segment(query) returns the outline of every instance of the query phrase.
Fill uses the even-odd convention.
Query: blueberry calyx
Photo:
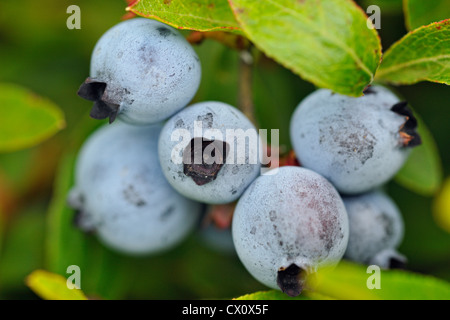
[[[108,101],[105,95],[105,90],[107,85],[105,82],[101,82],[89,77],[83,82],[77,93],[81,97],[90,101],[95,101],[90,113],[90,116],[95,119],[102,119],[109,118],[110,125],[115,119],[117,115],[119,109],[119,105],[112,103]]]
[[[94,223],[89,219],[89,215],[84,209],[85,201],[85,197],[80,193],[76,190],[72,190],[69,195],[68,200],[68,205],[74,209],[74,214],[72,220],[73,225],[87,234],[92,234],[96,232],[96,227]]]
[[[408,106],[408,101],[403,101],[396,104],[391,107],[391,111],[392,111],[400,115],[404,116],[406,120],[404,124],[400,128],[399,133],[402,140],[403,147],[414,147],[419,145],[422,143],[420,135],[416,132],[417,126],[417,121],[413,114],[412,110]]]
[[[370,94],[374,94],[376,93],[371,86],[366,87],[363,91],[363,94],[366,95]]]
[[[93,223],[89,217],[89,215],[82,209],[77,209],[74,211],[74,215],[72,221],[73,225],[84,233],[89,235],[91,234],[95,234],[97,230],[97,226]]]
[[[284,267],[279,268],[277,276],[277,284],[284,294],[285,293],[291,297],[295,297],[301,294],[305,278],[305,273],[303,269],[292,263],[288,268],[282,268]]]
[[[404,270],[406,269],[406,261],[403,259],[402,259],[395,257],[391,257],[389,260],[389,269],[393,269]]]
[[[193,138],[189,144],[185,149],[183,153],[184,174],[192,178],[197,185],[203,185],[215,180],[220,170],[225,162],[227,153],[229,149],[229,145],[225,142],[217,140],[210,140],[202,138]]]

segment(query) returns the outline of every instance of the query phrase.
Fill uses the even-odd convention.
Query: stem
[[[232,49],[241,51],[249,48],[250,44],[249,40],[244,37],[240,35],[232,34],[227,32],[217,31],[204,32],[196,31],[192,31],[186,38],[188,42],[192,45],[196,45],[200,44],[207,39],[211,39],[216,41]]]
[[[254,113],[253,95],[252,84],[252,79],[253,57],[250,52],[250,50],[240,50],[239,76],[239,89],[238,104],[240,109],[249,119],[256,127],[257,125]]]

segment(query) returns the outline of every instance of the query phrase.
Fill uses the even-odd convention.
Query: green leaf
[[[140,16],[157,20],[179,29],[187,29],[201,31],[232,31],[239,32],[240,28],[226,0],[141,0],[136,2],[126,9]]]
[[[268,291],[261,291],[250,294],[245,295],[237,298],[234,300],[284,300],[288,299],[297,300],[309,300],[308,298],[303,295],[293,298],[290,297],[280,291],[276,290],[272,290]]]
[[[447,0],[435,0],[431,1],[417,0],[403,0],[404,5],[405,23],[408,30],[412,30],[424,25],[450,18],[450,2]]]
[[[298,1],[284,0],[274,1],[228,0],[242,28],[250,40],[267,55],[305,79],[320,87],[328,88],[336,92],[353,96],[361,96],[364,88],[373,80],[374,74],[380,62],[381,50],[380,40],[375,29],[368,29],[367,24],[367,15],[351,0],[326,0],[320,1],[308,0]]]
[[[25,285],[23,281],[27,275],[36,269],[42,268],[43,258],[43,240],[45,233],[45,204],[38,203],[28,206],[20,211],[15,213],[8,222],[4,221],[4,238],[3,247],[0,254],[0,283],[1,293],[14,290],[17,291],[21,290]],[[0,220],[5,218],[0,216]]]
[[[39,296],[44,299],[49,300],[87,300],[87,298],[81,290],[76,288],[72,289],[69,289],[66,283],[67,280],[63,276],[56,274],[43,270],[36,270],[27,277],[26,282],[29,287]]]
[[[74,170],[77,154],[82,144],[92,131],[102,124],[96,121],[85,117],[77,125],[78,130],[74,131],[68,140],[72,142],[67,145],[59,162],[53,187],[53,192],[47,215],[46,254],[46,267],[49,271],[65,275],[68,265],[78,265],[83,264],[86,258],[86,250],[89,246],[89,238],[74,226],[74,210],[69,207],[67,203],[67,197],[70,190],[74,184]]]
[[[65,274],[66,268],[70,265],[79,263],[84,260],[84,256],[83,252],[87,245],[84,235],[73,226],[74,211],[67,206],[67,196],[70,189],[73,184],[73,171],[76,155],[73,151],[62,156],[59,167],[56,174],[56,180],[54,184],[54,189],[48,213],[48,230],[46,240],[47,256],[47,267],[50,271]]]
[[[299,297],[291,298],[285,294],[275,290],[258,292],[237,298],[239,300],[288,300],[292,299],[301,300],[318,300],[329,299],[352,300],[450,300],[450,283],[430,276],[399,270],[368,269],[368,266],[352,263],[343,259],[336,268],[321,270],[309,279],[307,285],[310,289],[302,293]],[[374,287],[370,290],[368,285],[379,284],[379,288]]]
[[[405,164],[395,177],[395,181],[409,189],[420,194],[427,195],[432,195],[439,190],[443,179],[443,175],[439,153],[435,142],[430,132],[421,119],[416,116],[418,123],[418,132],[421,137],[422,141],[421,145],[413,148],[409,158]]]
[[[450,65],[450,19],[446,20],[421,27],[410,32],[394,44],[384,53],[381,65],[376,75],[378,80],[398,85],[403,84],[411,84],[423,81],[429,81],[441,83],[450,84],[450,72],[448,72]]]
[[[0,152],[10,152],[30,147],[40,143],[65,127],[64,117],[62,111],[52,102],[44,98],[37,96],[26,89],[13,84],[0,83]]]
[[[5,234],[5,217],[4,213],[0,210],[0,260],[3,256],[3,245]],[[0,277],[0,281],[1,283],[1,279]]]
[[[332,298],[313,292],[304,291],[300,296],[296,297],[290,297],[284,293],[278,290],[271,290],[269,291],[261,291],[250,294],[244,295],[233,300],[328,300],[332,299]]]
[[[324,271],[318,273],[316,279],[311,282],[315,292],[338,299],[353,299],[369,300],[373,299],[392,300],[446,300],[450,299],[450,284],[446,281],[429,276],[406,271],[394,270],[379,270],[379,279],[380,289],[375,288],[369,289],[367,283],[376,284],[376,280],[377,272],[369,269],[365,266],[348,262],[343,259],[335,269]]]

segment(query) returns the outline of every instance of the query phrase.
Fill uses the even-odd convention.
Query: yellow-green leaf
[[[316,279],[312,284],[317,292],[337,299],[366,300],[378,299],[387,300],[446,300],[450,299],[450,284],[443,280],[430,276],[399,270],[385,270],[381,269],[377,270],[368,269],[368,266],[351,263],[343,260],[339,264],[335,269],[319,272]],[[368,286],[374,285],[371,290]],[[376,285],[380,285],[378,289]]]
[[[298,297],[291,297],[284,293],[278,290],[270,290],[268,291],[261,291],[249,294],[244,295],[234,299],[235,300],[331,300],[332,298],[322,295],[318,293],[305,291]]]
[[[14,84],[2,83],[0,86],[0,152],[10,152],[33,146],[42,142],[60,130],[64,128],[65,124],[63,113],[54,103],[47,99],[38,96],[23,87]]]
[[[291,298],[285,294],[275,290],[258,292],[242,296],[236,299],[243,300],[285,300],[289,299],[306,300],[322,300],[327,299],[350,300],[444,300],[450,299],[450,283],[434,277],[406,271],[394,270],[385,270],[381,269],[376,266],[371,267],[350,262],[346,260],[342,260],[336,268],[324,269],[313,275],[311,275],[307,282],[308,290],[303,292],[299,297]]]
[[[424,25],[450,18],[450,1],[446,0],[424,0],[403,0],[404,6],[405,22],[406,26],[410,31]]]
[[[367,28],[367,17],[363,10],[350,0],[304,0],[300,1],[282,0],[266,0],[262,1],[242,0],[229,0],[237,19],[248,38],[267,55],[271,57],[284,66],[317,86],[327,88],[339,93],[354,96],[361,96],[364,88],[372,82],[376,70],[380,62],[381,52],[380,40],[375,29]]]
[[[158,20],[179,29],[185,29],[201,31],[230,31],[239,32],[240,28],[228,4],[227,0],[139,0],[128,7],[127,10],[144,17]]]
[[[441,83],[450,84],[450,19],[446,20],[421,27],[410,32],[394,44],[384,53],[382,62],[379,69],[376,74],[378,80],[398,85],[405,84],[411,84],[423,81],[429,81]]]
[[[441,190],[437,196],[434,201],[433,210],[433,214],[436,221],[439,226],[443,229],[450,233],[450,176],[444,182]]]
[[[87,300],[87,298],[81,290],[76,288],[70,290],[67,285],[67,279],[60,275],[56,274],[43,270],[36,270],[27,277],[26,282],[27,286],[37,294],[40,298],[47,300]]]
[[[295,298],[290,298],[285,294],[277,290],[263,291],[245,295],[236,299],[241,300],[288,300],[292,299],[301,300],[321,300],[328,299],[351,300],[450,300],[450,283],[434,277],[401,270],[385,270],[381,269],[376,266],[368,266],[353,263],[343,259],[336,268],[323,269],[309,278],[307,282],[308,290],[304,291],[301,295]]]

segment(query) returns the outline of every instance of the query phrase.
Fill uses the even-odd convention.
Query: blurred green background
[[[48,98],[58,105],[65,113],[66,127],[56,135],[35,147],[16,152],[0,154],[0,299],[33,299],[38,297],[25,285],[25,277],[35,269],[44,269],[67,276],[66,269],[71,264],[80,265],[82,272],[82,289],[88,296],[101,298],[166,299],[233,298],[247,293],[267,289],[250,276],[233,253],[222,252],[209,247],[199,232],[192,234],[189,239],[170,252],[144,258],[133,258],[120,255],[102,247],[93,236],[85,236],[71,225],[73,212],[65,205],[65,194],[72,182],[73,162],[80,145],[90,132],[103,123],[89,118],[91,103],[83,100],[76,95],[79,86],[89,74],[89,64],[91,52],[97,40],[109,28],[120,21],[125,12],[126,3],[122,0],[80,1],[23,0],[20,5],[12,1],[0,1],[0,81],[22,85],[40,96]],[[450,234],[440,228],[433,217],[433,196],[418,195],[391,181],[386,189],[401,209],[405,222],[405,238],[399,250],[409,258],[408,270],[431,275],[450,281]],[[296,106],[315,87],[261,55],[254,69],[254,98],[257,118],[261,128],[280,129],[281,142],[289,150],[288,129],[290,115]],[[450,144],[449,115],[450,91],[448,86],[434,83],[420,83],[415,85],[395,87],[397,91],[408,100],[427,125],[434,137],[440,154],[445,178],[450,175]],[[195,47],[201,60],[203,71],[202,83],[194,101],[217,100],[236,105],[238,90],[238,53],[212,40],[207,40]],[[384,50],[406,33],[404,19],[401,5],[381,6],[382,15],[380,34]],[[75,4],[81,8],[81,30],[70,30],[66,28],[67,6]],[[365,6],[368,1],[359,1]]]

